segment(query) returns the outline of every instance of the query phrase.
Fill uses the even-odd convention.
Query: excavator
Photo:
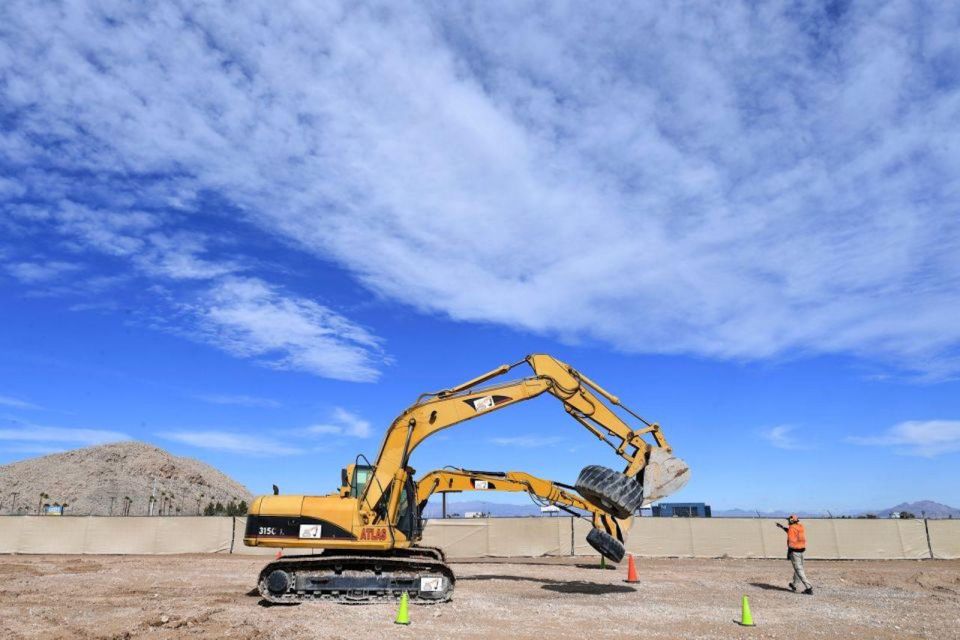
[[[586,537],[588,544],[606,558],[616,563],[621,561],[625,552],[625,536],[632,523],[632,518],[617,519],[576,494],[574,487],[540,478],[524,472],[512,471],[507,472],[477,471],[455,468],[446,468],[428,473],[417,482],[417,497],[419,513],[423,512],[430,497],[436,493],[471,491],[489,491],[526,492],[539,506],[554,505],[575,517],[586,518],[581,512],[591,513],[592,528]]]
[[[689,467],[674,455],[661,429],[621,403],[618,398],[569,365],[546,354],[534,354],[512,364],[506,364],[452,388],[421,394],[388,428],[378,454],[372,465],[362,454],[342,471],[339,491],[325,496],[281,495],[259,496],[250,505],[244,537],[244,545],[321,551],[319,555],[281,557],[263,567],[258,580],[258,592],[269,603],[297,603],[321,598],[350,604],[394,600],[407,593],[411,602],[427,604],[451,599],[456,579],[440,549],[417,545],[423,536],[418,497],[421,493],[409,463],[412,452],[425,439],[442,430],[546,394],[560,401],[568,414],[626,462],[623,472],[592,464],[581,470],[574,488],[585,503],[617,520],[628,520],[639,508],[679,490],[689,478]],[[516,380],[489,383],[526,364],[533,372]],[[615,522],[601,520],[603,532],[615,540]]]

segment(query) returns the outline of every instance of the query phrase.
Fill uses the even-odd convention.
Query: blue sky
[[[373,457],[385,426],[422,391],[441,389],[532,352],[549,352],[579,368],[661,425],[694,476],[678,498],[729,507],[841,510],[927,498],[960,505],[960,356],[960,78],[959,11],[948,3],[852,3],[681,7],[678,3],[584,8],[572,3],[428,3],[422,6],[246,3],[7,3],[0,7],[0,462],[129,436],[213,463],[258,492],[277,482],[285,491],[328,492],[357,452]],[[412,463],[423,472],[447,464],[488,469],[519,469],[570,482],[585,464],[619,462],[546,397],[446,432],[419,448]]]

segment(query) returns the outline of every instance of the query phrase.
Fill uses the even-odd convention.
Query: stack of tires
[[[576,483],[577,491],[588,501],[618,519],[626,519],[638,511],[643,501],[643,487],[637,478],[632,478],[612,469],[597,465],[589,465],[582,470]],[[587,536],[587,543],[599,553],[613,562],[621,562],[625,552],[623,544],[613,536],[599,528],[593,528]]]

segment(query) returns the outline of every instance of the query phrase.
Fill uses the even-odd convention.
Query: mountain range
[[[884,509],[862,509],[839,512],[822,511],[818,512],[778,510],[762,511],[741,509],[713,510],[712,517],[741,518],[785,518],[793,512],[802,518],[841,517],[857,517],[869,514],[875,515],[879,518],[889,518],[892,513],[910,512],[917,517],[925,517],[933,519],[953,517],[960,520],[960,509],[932,501],[923,500],[907,503],[903,503]],[[495,517],[525,517],[542,515],[538,506],[534,504],[509,504],[480,501],[448,501],[447,512],[449,516],[459,517],[468,512],[480,512]],[[424,511],[424,518],[440,518],[442,509],[439,499],[433,497]]]

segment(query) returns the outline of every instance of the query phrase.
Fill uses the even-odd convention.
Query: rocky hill
[[[140,442],[123,442],[80,449],[26,460],[0,466],[0,513],[36,513],[43,493],[49,495],[42,501],[51,504],[69,504],[65,513],[75,515],[148,515],[151,495],[155,496],[153,513],[163,512],[170,515],[196,515],[210,502],[250,501],[251,495],[248,489],[211,466],[194,459],[175,456],[157,447]],[[18,497],[13,505],[13,493]]]

